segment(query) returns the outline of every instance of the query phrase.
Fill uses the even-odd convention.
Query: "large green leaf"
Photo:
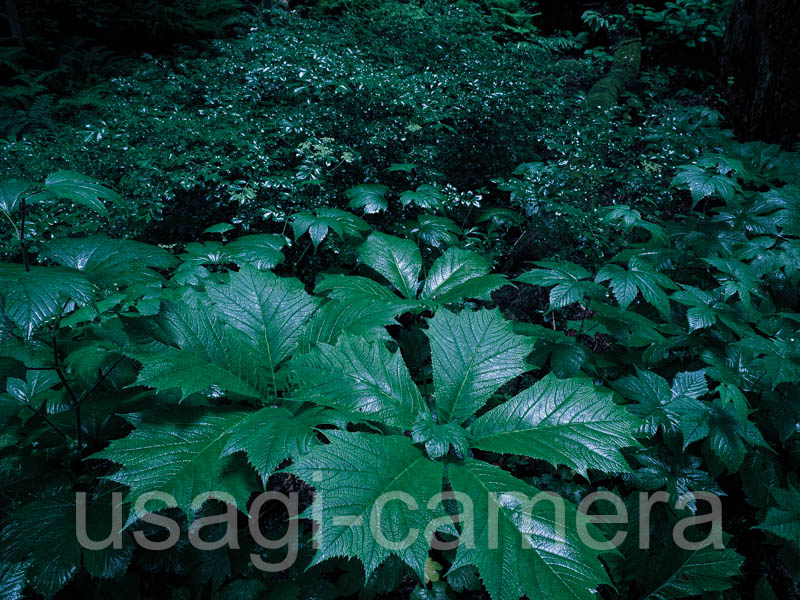
[[[411,241],[374,231],[358,249],[361,261],[384,277],[407,299],[416,299],[420,273],[422,267],[422,261],[419,248]]]
[[[0,534],[3,545],[3,558],[17,565],[17,578],[22,570],[32,587],[47,598],[51,598],[72,579],[81,567],[83,557],[85,567],[93,577],[110,578],[122,576],[127,569],[133,555],[133,544],[126,532],[122,534],[123,548],[115,549],[110,546],[102,550],[87,550],[81,546],[76,535],[76,497],[74,492],[66,491],[54,496],[34,500],[22,506],[11,515],[6,526]],[[89,502],[86,511],[86,532],[91,540],[105,539],[111,532],[112,501],[109,493]]]
[[[27,182],[13,179],[0,182],[0,212],[4,213],[6,217],[10,218],[16,211],[19,206],[22,196],[31,184]]]
[[[0,596],[6,600],[22,600],[25,587],[26,587],[26,570],[28,565],[23,562],[4,562],[0,564]]]
[[[772,533],[791,542],[800,548],[800,490],[790,485],[788,489],[774,488],[771,491],[777,505],[768,509],[766,516],[758,528]]]
[[[372,214],[386,210],[388,203],[385,196],[389,189],[387,186],[380,184],[361,184],[348,189],[345,194],[349,199],[348,208],[362,208],[366,214]]]
[[[282,407],[266,407],[249,415],[233,428],[222,452],[223,457],[238,452],[245,452],[250,462],[265,482],[278,465],[287,458],[294,460],[308,452],[310,448],[319,443],[313,428],[325,421],[324,411],[317,409],[294,414]]]
[[[215,491],[231,494],[240,510],[244,510],[251,492],[258,487],[253,472],[239,455],[221,456],[230,436],[252,413],[237,411],[216,411],[188,408],[166,412],[158,411],[125,415],[136,428],[127,437],[112,441],[107,448],[90,457],[110,460],[121,465],[121,469],[107,477],[130,488],[126,501],[134,502],[143,494],[156,491],[170,494],[176,499],[176,505],[191,517],[194,512],[190,507],[195,496]],[[156,499],[147,505],[147,511],[153,511],[165,507],[166,503]]]
[[[279,277],[269,272],[261,271],[245,265],[240,271],[231,273],[227,282],[223,284],[210,284],[207,289],[209,297],[215,304],[215,310],[226,322],[249,338],[271,377],[274,381],[282,364],[296,348],[305,325],[316,305],[315,299],[305,292],[303,285],[299,280]]]
[[[335,274],[322,274],[319,282],[314,289],[317,294],[326,294],[332,298],[346,302],[370,301],[380,303],[385,306],[393,308],[395,316],[413,309],[418,306],[418,302],[414,300],[407,300],[401,298],[384,285],[366,277]]]
[[[472,500],[475,519],[473,547],[461,542],[451,571],[469,565],[477,566],[483,583],[493,600],[517,600],[524,595],[533,600],[559,600],[564,599],[591,600],[596,598],[596,587],[609,581],[596,550],[589,549],[578,536],[575,527],[576,521],[588,519],[566,500],[558,499],[564,506],[563,534],[559,531],[553,503],[547,500],[530,502],[541,492],[495,466],[468,458],[463,464],[450,464],[448,476],[454,491],[468,496]],[[590,524],[586,526],[594,539],[602,539]],[[496,523],[491,526],[484,520],[496,514]]]
[[[28,272],[21,265],[11,264],[0,264],[0,295],[4,299],[6,316],[23,330],[25,336],[30,337],[37,328],[60,313],[70,300],[79,305],[85,304],[91,301],[93,288],[92,283],[81,274],[72,270],[58,267],[48,267],[32,266]]]
[[[108,214],[102,200],[118,202],[122,200],[121,196],[95,179],[81,174],[69,171],[61,171],[49,175],[45,181],[44,189],[57,197],[67,199],[89,208],[103,215]]]
[[[259,270],[266,270],[271,269],[284,260],[284,256],[281,251],[286,243],[286,239],[283,235],[265,234],[254,234],[240,237],[224,246],[224,252],[228,259],[237,264],[240,268],[249,265]]]
[[[130,319],[127,324],[135,341],[149,341],[149,345],[140,344],[126,350],[127,354],[143,364],[136,384],[163,390],[180,389],[181,398],[210,389],[216,389],[253,397],[267,397],[272,392],[270,363],[256,353],[250,340],[236,330],[226,328],[202,303],[192,307],[185,303],[168,302],[163,304],[160,313],[153,317]]]
[[[441,210],[443,206],[443,202],[446,198],[441,192],[431,185],[425,184],[421,184],[415,191],[409,190],[402,193],[400,197],[401,204],[405,206],[412,204],[423,209]]]
[[[159,247],[130,240],[115,240],[103,235],[96,235],[86,238],[66,238],[53,240],[46,244],[42,253],[45,257],[63,266],[81,271],[92,282],[109,289],[119,286],[160,281],[160,275],[152,269],[169,269],[178,262],[174,257]]]
[[[446,516],[440,504],[434,509],[428,509],[429,500],[442,491],[443,464],[431,461],[404,436],[382,436],[333,430],[325,432],[331,443],[315,447],[287,470],[316,488],[315,504],[306,514],[310,516],[321,515],[323,519],[315,536],[318,544],[318,551],[311,564],[317,564],[327,559],[340,556],[357,558],[362,562],[367,577],[392,554],[396,554],[422,578],[431,538],[425,536],[425,528],[434,519]],[[419,533],[410,546],[403,548],[381,544],[373,532],[380,531],[389,542],[401,542],[414,528]],[[406,494],[403,498],[417,505],[413,511],[402,499],[392,498],[392,494]],[[379,499],[388,500],[380,511]]]
[[[712,545],[693,551],[673,552],[667,561],[660,565],[656,577],[662,581],[657,588],[645,596],[645,600],[674,600],[682,598],[695,597],[709,593],[723,591],[731,588],[733,584],[731,578],[738,574],[744,558],[731,549],[716,550]]]
[[[484,258],[473,252],[457,248],[451,248],[444,252],[432,265],[419,298],[445,303],[461,301],[467,298],[474,298],[488,300],[491,292],[506,284],[507,280],[502,275],[489,275],[491,267]]]
[[[620,451],[624,447],[637,445],[635,439],[636,420],[623,408],[614,404],[608,393],[598,393],[591,381],[579,379],[560,380],[550,374],[533,386],[483,415],[472,424],[472,446],[485,450],[523,455],[569,466],[585,476],[589,468],[610,472],[626,472],[630,470]]]
[[[390,353],[382,342],[370,342],[351,336],[341,336],[335,345],[319,344],[308,354],[301,355],[292,361],[292,369],[294,378],[300,387],[294,398],[334,408],[352,418],[376,420],[389,425],[410,429],[417,415],[425,409],[425,405],[399,352]]]
[[[427,335],[431,344],[436,406],[440,422],[462,422],[476,412],[501,385],[522,374],[526,369],[525,357],[533,350],[533,341],[526,337],[514,334],[510,323],[504,320],[498,310],[483,309],[478,311],[465,311],[455,314],[447,310],[441,310],[429,320]]]
[[[391,303],[381,303],[370,299],[356,298],[350,301],[334,300],[329,300],[321,305],[303,331],[301,338],[300,347],[302,351],[306,351],[315,343],[335,344],[339,336],[345,333],[371,340],[382,340],[387,341],[391,339],[385,327],[397,323],[395,317],[397,313],[396,307]]]

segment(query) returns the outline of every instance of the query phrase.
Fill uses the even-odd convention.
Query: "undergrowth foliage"
[[[595,269],[562,260],[537,261],[511,280],[473,249],[390,235],[343,209],[298,212],[284,234],[231,235],[230,225],[208,228],[222,241],[189,244],[181,251],[100,235],[42,240],[29,247],[24,213],[37,203],[75,202],[101,214],[126,202],[107,187],[75,172],[54,173],[41,185],[11,179],[0,186],[0,210],[15,232],[19,262],[0,265],[2,397],[3,546],[0,586],[6,598],[20,598],[26,586],[49,598],[68,585],[108,593],[119,580],[153,588],[163,573],[174,573],[186,593],[225,598],[276,590],[298,597],[374,596],[410,582],[420,599],[482,589],[496,600],[593,597],[613,586],[622,597],[678,598],[731,589],[743,564],[742,547],[756,537],[792,566],[798,555],[797,466],[800,366],[797,338],[800,249],[800,190],[794,156],[760,144],[730,144],[724,153],[709,154],[679,170],[673,184],[691,196],[692,213],[655,223],[627,204],[604,208],[601,221],[617,233],[617,251]],[[287,552],[214,515],[247,508],[262,489],[299,491],[310,527],[295,529],[294,562],[277,574],[256,568],[255,563],[279,563]],[[644,548],[635,522],[620,527],[597,520],[576,504],[597,490],[613,492],[634,515],[639,492],[666,491],[670,499],[654,508]],[[748,520],[712,525],[725,544],[677,548],[670,532],[683,518],[705,514],[702,492],[725,496]],[[316,274],[313,288],[290,276],[276,274],[290,245],[351,254],[350,268]],[[148,520],[154,510],[174,518],[180,535],[197,535],[198,526],[224,543],[226,526],[244,541],[203,550],[182,542],[162,553],[137,546],[135,535],[153,535],[164,522]],[[511,285],[546,292],[543,305],[522,319],[509,319],[493,304],[494,292]],[[566,531],[553,531],[550,507],[535,502],[528,512],[514,492],[529,498],[544,490],[566,497]],[[387,209],[387,186],[363,185],[350,192],[352,207],[370,215]],[[77,514],[85,514],[88,537],[97,540],[122,527],[118,543],[103,548],[82,546],[74,534]],[[448,213],[439,194],[420,188],[399,201]],[[582,527],[601,540],[626,531],[627,539],[613,551],[592,549],[577,534]],[[288,529],[281,509],[254,518],[275,539]],[[376,528],[389,544],[372,535],[375,502],[389,494]],[[461,521],[466,496],[473,503],[474,523]],[[409,544],[398,544],[410,530],[419,533]],[[470,536],[475,543],[441,546]],[[339,240],[335,246],[321,244],[331,234]],[[179,565],[196,565],[191,577]],[[122,501],[120,522],[111,520]],[[492,526],[502,542],[492,545]]]
[[[17,78],[0,95],[14,101],[0,111],[4,161],[0,176],[0,404],[0,598],[338,598],[640,600],[790,598],[800,582],[800,156],[763,143],[736,143],[702,93],[674,89],[677,68],[645,64],[639,82],[605,115],[586,107],[584,93],[611,55],[587,46],[589,33],[536,36],[536,2],[516,0],[385,2],[350,0],[307,2],[295,14],[264,2],[244,16],[244,2],[193,0],[120,13],[139,31],[208,36],[235,21],[240,37],[215,40],[205,49],[120,63],[114,53],[78,40],[57,69],[33,75],[18,47],[5,50],[0,60]],[[627,15],[588,10],[583,17],[593,36],[616,35],[630,18],[641,26],[647,55],[713,47],[722,36],[726,1],[678,0],[654,7],[632,3]],[[113,10],[72,0],[101,26],[121,22]],[[56,87],[95,78],[90,88]],[[688,66],[678,79],[701,78]]]

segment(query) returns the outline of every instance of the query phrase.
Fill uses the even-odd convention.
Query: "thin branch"
[[[125,357],[121,355],[120,357],[106,372],[102,374],[98,381],[93,385],[91,389],[86,392],[81,398],[78,402],[82,403],[89,398],[94,391],[99,387],[108,376],[119,364]]]
[[[62,430],[51,421],[49,419],[46,415],[44,411],[41,409],[38,410],[29,404],[26,404],[26,407],[43,420],[49,426],[63,437],[65,441],[69,441],[69,436]]]

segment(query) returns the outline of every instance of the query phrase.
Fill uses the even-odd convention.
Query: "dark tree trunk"
[[[16,0],[5,0],[5,10],[12,39],[23,45],[24,43],[24,36],[18,14]]]
[[[800,141],[800,95],[797,90],[800,80],[800,0],[735,0],[732,7],[721,58],[722,85],[728,105],[728,116],[740,138],[750,140],[756,139],[781,144],[788,147]]]

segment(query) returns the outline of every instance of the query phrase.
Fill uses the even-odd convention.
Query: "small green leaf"
[[[432,210],[437,211],[442,209],[445,197],[441,192],[431,185],[424,184],[417,187],[416,191],[406,191],[401,194],[400,199],[403,206],[414,205],[425,210]]]
[[[758,528],[769,532],[800,546],[800,491],[790,484],[787,489],[773,488],[771,492],[778,506],[769,508],[763,521]]]
[[[236,228],[230,223],[223,222],[210,226],[203,230],[202,234],[223,234]]]

